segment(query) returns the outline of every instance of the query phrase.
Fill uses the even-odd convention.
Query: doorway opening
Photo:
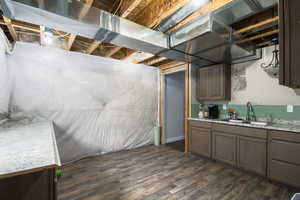
[[[162,143],[175,148],[180,151],[189,152],[189,144],[188,119],[190,115],[190,81],[189,76],[191,68],[189,64],[180,64],[182,65],[173,66],[169,68],[161,69],[160,84],[161,82],[160,97],[160,122],[162,129],[161,128],[162,133],[161,138]]]
[[[184,138],[185,124],[185,72],[182,71],[174,73],[165,75],[165,89],[164,93],[165,99],[164,113],[165,113],[164,117],[165,127],[164,126],[165,132],[165,142],[167,145],[180,151],[185,151],[184,147],[184,143],[185,137]]]

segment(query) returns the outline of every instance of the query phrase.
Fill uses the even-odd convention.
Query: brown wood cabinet
[[[269,137],[269,164],[268,177],[273,180],[290,185],[296,187],[300,187],[300,134],[293,133],[280,131],[271,131]]]
[[[231,66],[223,64],[212,66],[198,69],[197,86],[197,96],[198,100],[202,101],[205,100],[230,100],[231,96]]]
[[[285,85],[292,88],[300,88],[300,58],[299,54],[300,50],[300,11],[299,13],[300,7],[300,0],[279,0],[279,16],[280,38],[280,84]]]
[[[269,179],[299,188],[300,188],[300,134],[298,133],[262,129],[229,125],[225,124],[213,123],[190,120],[190,150],[194,153],[207,156],[217,160],[245,170],[250,171],[269,178]]]
[[[236,158],[237,150],[236,146],[237,142],[236,141],[237,137],[234,135],[233,135],[226,133],[217,132],[213,132],[213,158],[220,161],[236,166],[237,162]]]
[[[266,176],[267,170],[267,142],[266,140],[247,137],[243,137],[239,136],[237,138],[237,166],[246,170],[255,172],[256,173],[261,175]]]
[[[213,158],[215,159],[249,171],[251,171],[261,175],[266,176],[267,170],[267,130],[244,127],[233,126],[221,124],[212,124],[213,145],[212,143],[213,151]]]
[[[190,151],[193,153],[201,155],[206,157],[211,158],[211,127],[210,129],[211,124],[207,123],[195,122],[190,121]]]
[[[55,173],[55,169],[45,169],[45,170],[37,172],[21,175],[16,176],[3,179],[0,180],[0,199],[18,200],[57,200],[56,190]]]

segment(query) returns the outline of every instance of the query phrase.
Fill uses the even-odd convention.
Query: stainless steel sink
[[[259,126],[266,126],[269,124],[266,122],[261,122],[253,121],[249,122],[251,121],[241,120],[233,120],[229,119],[231,120],[227,120],[228,122],[240,124],[249,124]]]
[[[234,120],[230,119],[229,122],[236,123],[245,123],[245,121],[243,120]]]
[[[254,122],[250,122],[250,124],[260,126],[266,126],[269,124],[266,122],[256,122],[252,121]]]

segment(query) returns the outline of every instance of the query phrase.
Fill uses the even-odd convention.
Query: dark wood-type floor
[[[166,146],[171,148],[175,150],[182,151],[180,152],[185,152],[185,140],[181,140],[179,141],[178,141],[171,143],[166,144]]]
[[[288,188],[281,186],[272,184],[260,177],[246,173],[219,163],[210,161],[188,154],[173,149],[167,146],[153,147],[155,146],[149,146],[127,151],[123,151],[85,159],[63,167],[63,175],[59,182],[58,188],[59,200],[106,200],[119,199],[133,200],[138,199],[143,200],[184,199],[219,200],[288,200],[293,193]]]

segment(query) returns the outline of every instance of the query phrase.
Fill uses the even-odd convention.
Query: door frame
[[[189,64],[180,64],[178,65],[177,65],[162,69],[161,67],[160,72],[160,109],[159,109],[161,133],[161,143],[164,144],[166,143],[165,122],[165,112],[165,76],[179,72],[184,72],[185,74],[185,88],[184,107],[184,128],[185,148],[185,152],[189,152],[189,133],[188,118],[190,117],[191,109],[191,97],[190,99],[191,91],[191,82],[190,78],[191,70],[191,65]]]

